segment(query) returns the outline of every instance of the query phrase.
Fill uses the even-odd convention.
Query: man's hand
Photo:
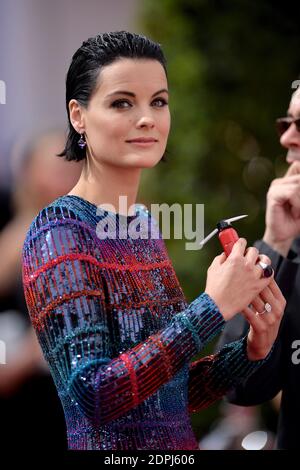
[[[253,361],[263,359],[268,355],[277,336],[280,324],[284,311],[286,305],[286,301],[274,279],[272,279],[271,283],[265,288],[255,300],[251,302],[252,308],[248,307],[242,312],[247,321],[249,322],[250,326],[247,339],[247,352],[249,360]],[[265,311],[265,304],[269,304],[271,307],[271,312]]]
[[[267,196],[266,221],[266,228],[263,240],[271,246],[275,250],[286,257],[294,238],[300,234],[300,162],[294,161],[289,168],[284,177],[275,179],[271,184]]]

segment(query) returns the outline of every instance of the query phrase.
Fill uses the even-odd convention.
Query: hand
[[[286,301],[274,279],[273,278],[269,285],[261,292],[257,298],[251,302],[252,308],[248,307],[242,312],[244,316],[250,324],[250,327],[247,339],[247,352],[249,360],[253,361],[263,359],[268,355],[277,336],[280,324],[286,304]],[[264,312],[266,302],[272,307],[271,311],[260,314],[255,312]]]
[[[300,162],[296,161],[289,168],[284,177],[273,180],[267,194],[266,223],[265,233],[263,239],[267,243],[274,249],[284,256],[286,256],[290,248],[293,239],[300,234]]]
[[[233,317],[237,313],[243,311],[260,292],[267,287],[273,278],[273,276],[269,278],[262,278],[262,268],[257,263],[258,258],[261,258],[257,249],[253,247],[248,248],[245,253],[246,245],[246,239],[240,238],[234,245],[232,251],[228,257],[224,253],[216,257],[208,270],[205,292],[214,300],[220,311],[226,321]],[[270,260],[265,257],[264,260]]]

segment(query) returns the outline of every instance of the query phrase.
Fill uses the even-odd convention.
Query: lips
[[[139,137],[141,138],[131,139],[126,141],[126,142],[131,143],[150,143],[157,142],[157,139],[150,137]]]

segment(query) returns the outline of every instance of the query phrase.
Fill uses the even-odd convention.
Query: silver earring
[[[84,133],[80,135],[80,139],[78,141],[78,146],[82,149],[86,146],[86,142],[84,138]]]

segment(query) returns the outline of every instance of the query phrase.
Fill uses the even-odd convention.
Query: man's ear
[[[85,127],[84,117],[82,107],[78,102],[77,100],[73,99],[69,101],[69,106],[70,120],[74,128],[78,133],[82,133],[84,131]]]

